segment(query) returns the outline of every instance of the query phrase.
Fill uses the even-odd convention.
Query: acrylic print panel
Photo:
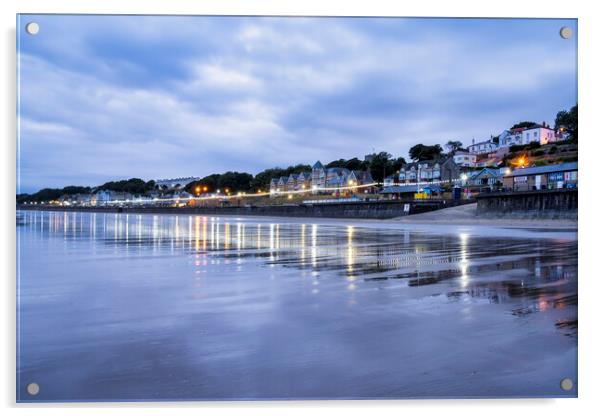
[[[577,397],[577,21],[569,19],[495,19],[170,16],[22,15],[17,18],[18,45],[17,334],[17,398],[18,402],[198,400],[474,398]]]

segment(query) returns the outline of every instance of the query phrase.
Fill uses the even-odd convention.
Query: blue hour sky
[[[576,20],[341,18],[305,18],[22,15],[18,21],[19,53],[19,192],[32,192],[44,187],[100,184],[110,180],[139,177],[144,180],[185,176],[199,176],[233,170],[255,173],[270,167],[354,157],[381,150],[407,158],[408,148],[417,143],[432,144],[458,140],[466,144],[496,135],[516,122],[526,120],[553,123],[556,112],[576,104],[576,37],[565,41],[558,35],[561,26],[569,26],[577,33]],[[23,27],[32,20],[41,25],[37,36],[26,35]]]

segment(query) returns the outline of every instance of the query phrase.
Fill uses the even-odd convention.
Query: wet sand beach
[[[560,379],[570,377],[577,383],[577,243],[575,229],[519,229],[469,224],[429,225],[399,221],[361,221],[184,215],[18,211],[17,228],[19,246],[17,387],[19,401],[189,400],[457,398],[462,397],[576,397],[578,387],[566,392],[559,388]],[[25,386],[33,380],[40,385],[40,394],[32,398],[25,393]]]

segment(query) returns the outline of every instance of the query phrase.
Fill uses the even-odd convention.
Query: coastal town
[[[312,165],[297,165],[284,169],[278,168],[268,169],[254,176],[246,173],[230,172],[202,177],[185,177],[144,181],[136,178],[107,183],[96,187],[69,186],[61,189],[43,189],[34,194],[17,194],[17,203],[21,205],[100,207],[104,206],[191,207],[211,207],[298,204],[325,204],[357,202],[440,200],[470,201],[480,194],[501,192],[506,193],[545,191],[560,189],[576,189],[578,184],[576,106],[569,111],[558,112],[554,128],[549,123],[521,122],[484,141],[471,140],[470,144],[450,140],[443,145],[416,145],[409,150],[411,162],[407,163],[403,157],[395,158],[387,152],[369,154],[361,158],[335,160],[326,164],[316,160]]]

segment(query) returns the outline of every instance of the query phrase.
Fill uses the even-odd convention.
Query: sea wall
[[[439,200],[417,201],[398,201],[360,202],[318,204],[247,206],[205,207],[183,207],[179,208],[165,207],[144,207],[140,206],[124,207],[71,207],[40,205],[19,205],[16,209],[33,210],[79,211],[102,212],[147,213],[168,213],[225,216],[271,216],[294,217],[339,218],[372,219],[385,219],[420,213],[458,205],[461,201]]]
[[[558,189],[556,190],[524,191],[525,192],[502,192],[482,194],[477,196],[477,216],[486,217],[548,218],[577,219],[578,209],[578,193],[577,189]]]

